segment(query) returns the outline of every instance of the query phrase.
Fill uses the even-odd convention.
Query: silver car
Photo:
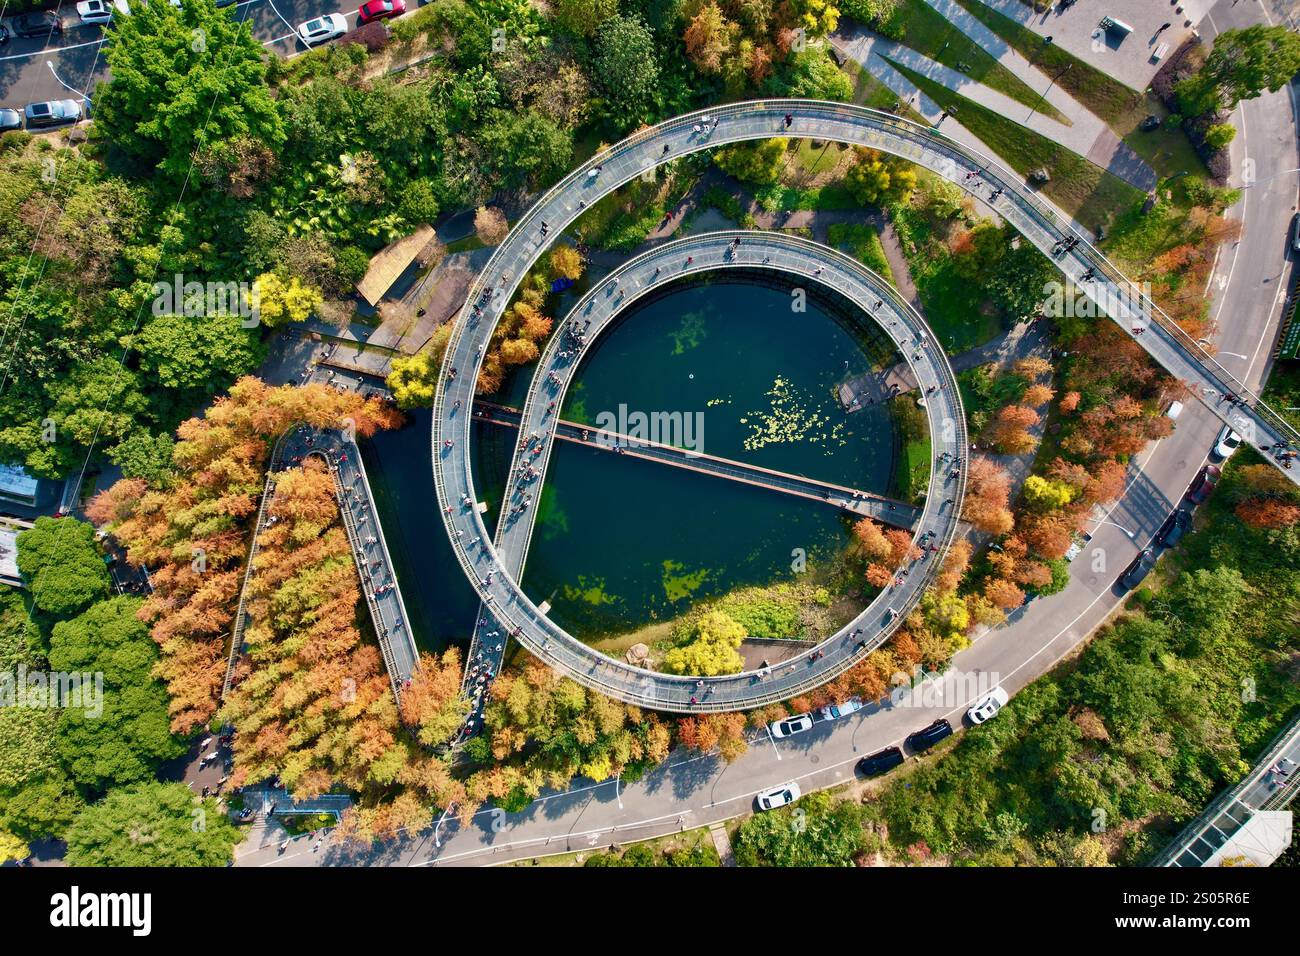
[[[60,100],[28,104],[24,110],[27,128],[31,129],[78,122],[82,117],[82,107],[76,100]]]

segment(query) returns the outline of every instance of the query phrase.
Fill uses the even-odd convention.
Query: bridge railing
[[[346,500],[345,491],[336,462],[329,455],[317,450],[314,454],[324,461],[333,480],[340,515],[357,567],[357,577],[367,605],[395,699],[400,705],[402,684],[401,677],[387,628],[373,588],[367,587],[364,577],[366,559],[364,546],[352,512]],[[375,522],[379,521],[376,513]]]
[[[284,444],[288,436],[298,427],[296,423],[277,439],[268,462],[264,487],[254,525],[232,629],[229,655],[221,693],[222,701],[227,696],[232,686],[234,674],[242,647],[246,616],[248,588],[258,547],[258,540],[264,528],[267,511],[275,490],[275,475],[280,468]]]
[[[1263,754],[1259,757],[1246,777],[1211,801],[1202,812],[1185,826],[1178,834],[1148,865],[1154,867],[1172,866],[1215,821],[1222,817],[1228,807],[1258,782],[1295,742],[1300,733],[1300,712],[1275,736]],[[1300,774],[1293,770],[1283,785],[1274,790],[1255,810],[1268,810],[1279,809],[1289,804],[1300,788]]]
[[[913,340],[899,341],[900,349],[928,348],[942,353],[942,348],[909,304],[883,279],[852,257],[797,237],[764,238],[778,245],[798,247],[813,258],[859,275],[867,286],[876,290],[883,299],[886,295],[899,315],[911,317],[914,330],[923,336],[924,347]],[[564,657],[560,663],[574,673],[604,669],[567,645],[576,640],[557,628],[546,616],[524,613],[525,609],[494,606],[491,613],[502,625],[513,631],[531,623],[543,632],[549,655]],[[682,256],[693,250],[714,249],[736,238],[754,240],[751,232],[732,230],[679,240],[646,253],[620,267],[622,273],[667,255]],[[940,427],[952,426],[953,436],[950,445],[964,454],[968,444],[958,385],[946,361],[936,361],[946,402],[955,410],[952,421]],[[852,654],[852,663],[864,657],[892,635],[940,571],[942,561],[927,562],[911,603],[899,612],[888,627],[879,632],[861,649]],[[771,699],[771,690],[759,684],[752,695],[728,698],[714,703],[705,700],[697,705],[696,710],[743,710]],[[624,696],[638,695],[637,682],[627,683],[626,667],[611,661],[608,686],[617,686]],[[943,476],[934,469],[925,510],[933,513],[944,507]],[[791,696],[825,683],[825,675],[813,674],[805,678],[782,684],[782,692]],[[678,684],[685,691],[699,678],[646,671],[653,682]],[[534,378],[525,407],[525,415],[535,407],[545,381]],[[943,539],[943,551],[950,545],[959,528],[955,519],[947,524]],[[963,468],[953,495],[956,510],[964,497],[965,473]],[[569,314],[580,314],[588,300],[603,291],[603,283],[576,304]],[[637,288],[620,308],[625,308],[652,287]],[[669,703],[654,696],[641,698],[647,706]],[[739,261],[736,266],[753,266],[759,264]],[[701,263],[700,270],[715,268]],[[521,423],[521,441],[525,434]]]

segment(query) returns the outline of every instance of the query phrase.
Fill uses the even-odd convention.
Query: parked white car
[[[1220,433],[1213,452],[1216,459],[1224,460],[1232,456],[1240,446],[1243,440],[1242,436],[1237,433],[1229,426],[1224,426]]]
[[[856,698],[840,703],[834,704],[821,708],[820,712],[824,720],[834,720],[857,712],[864,708],[864,704]]]
[[[761,812],[775,809],[794,803],[801,798],[801,791],[797,783],[791,782],[774,789],[758,794],[756,798],[756,805]]]
[[[82,24],[103,24],[111,21],[114,13],[114,6],[106,0],[82,0],[76,4],[76,10]]]
[[[995,716],[1009,701],[1009,696],[1005,690],[999,686],[995,688],[968,710],[967,716],[971,724],[979,725]]]
[[[774,722],[770,726],[771,735],[778,738],[784,738],[796,735],[812,728],[814,721],[810,714],[801,714]]]
[[[297,28],[298,37],[305,45],[312,46],[337,38],[348,32],[348,24],[344,16],[338,13],[332,13],[305,22]]]

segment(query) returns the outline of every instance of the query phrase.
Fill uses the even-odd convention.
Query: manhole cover
[[[1098,580],[1096,576],[1092,576],[1088,578],[1088,583],[1091,585],[1096,585]]]
[[[810,762],[815,765],[820,762],[820,756],[816,755],[812,755],[810,758]]]
[[[1187,465],[1187,460],[1182,458],[1177,464],[1178,469],[1185,469]]]

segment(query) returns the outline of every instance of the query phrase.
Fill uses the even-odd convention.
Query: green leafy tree
[[[152,676],[159,652],[146,624],[137,617],[141,600],[121,595],[95,605],[76,618],[54,625],[49,656],[51,668],[68,673],[103,674],[103,699],[98,707],[66,707],[62,710],[57,747],[70,774],[80,785],[95,790],[149,778],[161,762],[183,753],[181,742],[170,732],[169,699],[164,685]]]
[[[508,187],[528,186],[538,188],[553,182],[569,167],[572,156],[572,137],[543,114],[531,111],[520,114],[499,109],[493,112],[483,129],[480,140],[494,157],[504,185]]]
[[[122,469],[124,478],[144,478],[152,487],[163,487],[167,485],[175,473],[173,461],[174,439],[166,432],[153,435],[143,428],[132,433],[108,452],[109,458]]]
[[[725,172],[744,182],[759,185],[769,185],[778,182],[785,162],[785,155],[789,142],[787,138],[772,138],[756,143],[739,143],[719,150],[715,156],[715,162]]]
[[[849,801],[836,801],[826,792],[807,795],[794,807],[753,815],[741,824],[732,843],[737,864],[743,866],[806,867],[811,866],[851,866],[866,844],[859,806]],[[800,814],[796,823],[795,812]]]
[[[1022,242],[1017,246],[1008,249],[998,262],[987,281],[988,290],[1007,318],[1017,322],[1037,312],[1045,299],[1047,283],[1058,280],[1058,274],[1050,261],[1030,244]]]
[[[576,35],[590,37],[602,23],[617,12],[618,6],[617,0],[558,0],[556,11],[557,18],[561,25]]]
[[[265,51],[244,20],[235,20],[209,0],[192,0],[179,9],[168,3],[139,4],[129,17],[117,17],[105,40],[105,55],[112,78],[95,96],[96,126],[117,147],[148,171],[155,168],[172,180],[182,180],[190,173],[193,156],[200,151],[220,151],[240,137],[256,141],[277,153],[286,138],[280,115],[266,82]]]
[[[1210,125],[1206,130],[1204,138],[1206,145],[1213,149],[1221,149],[1227,146],[1235,137],[1237,129],[1228,123]]]
[[[22,842],[24,848],[17,856],[24,856],[26,843],[35,839],[61,836],[83,804],[60,763],[56,743],[60,714],[54,710],[25,706],[0,707],[0,834],[7,834]]]
[[[165,867],[224,866],[229,863],[240,834],[215,799],[198,797],[184,784],[151,782],[114,790],[103,801],[83,809],[67,832],[69,865],[125,867],[134,866]]]
[[[857,149],[857,161],[845,174],[845,185],[857,201],[864,205],[874,205],[886,202],[892,205],[906,202],[917,183],[915,172],[902,162],[873,150]]]
[[[149,373],[151,379],[170,391],[184,393],[177,398],[187,408],[192,407],[196,400],[224,391],[232,382],[256,368],[264,354],[255,327],[245,327],[246,321],[236,314],[223,313],[215,315],[162,314],[145,323],[134,343],[141,369]]]
[[[848,102],[853,96],[853,83],[845,73],[838,68],[821,46],[808,46],[803,51],[792,54],[764,84],[764,88],[770,95]]]
[[[656,109],[660,67],[655,54],[654,36],[639,17],[615,15],[602,24],[595,37],[595,75],[608,104],[610,117],[624,127],[634,126],[651,119]]]
[[[90,604],[107,596],[109,592],[109,574],[95,542],[95,528],[74,518],[39,517],[32,528],[18,534],[17,562],[20,572],[26,580],[37,608],[56,617],[70,617]]]
[[[1217,37],[1212,51],[1199,71],[1176,87],[1185,115],[1194,116],[1216,108],[1233,109],[1241,100],[1254,98],[1264,91],[1277,91],[1300,70],[1300,36],[1285,27],[1258,24],[1242,29],[1228,29]]]
[[[37,666],[43,659],[40,631],[35,622],[30,618],[21,590],[5,587],[0,589],[0,672],[11,672],[21,664],[30,667]]]

